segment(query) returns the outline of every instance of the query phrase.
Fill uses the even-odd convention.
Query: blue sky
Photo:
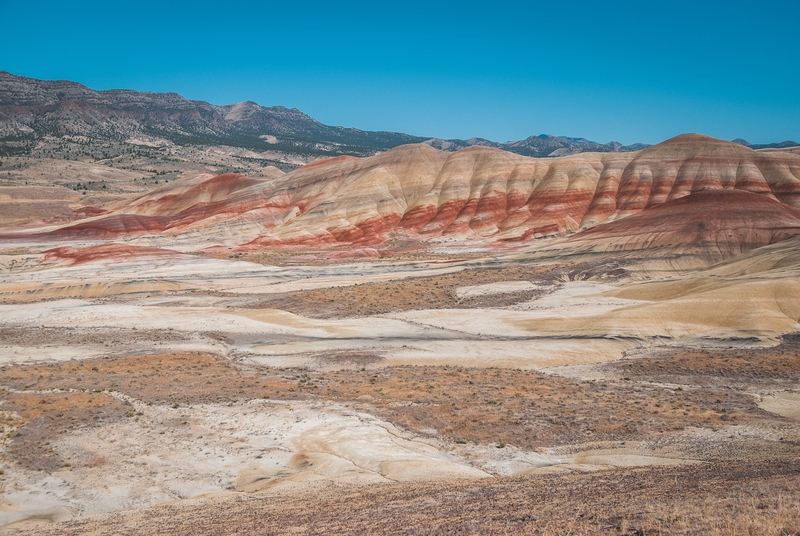
[[[714,1],[628,2],[570,1],[489,2],[409,1],[400,2],[206,1],[102,1],[0,0],[0,70],[35,78],[75,80],[95,89],[125,88],[150,91],[174,91],[190,98],[222,104],[245,100],[297,108],[326,124],[453,138],[483,137],[503,142],[542,133],[586,137],[593,140],[654,143],[683,132],[700,132],[726,139],[741,137],[755,143],[800,139],[800,1]]]

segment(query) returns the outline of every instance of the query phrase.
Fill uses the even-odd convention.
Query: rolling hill
[[[153,235],[166,236],[179,243],[199,240],[243,248],[270,246],[359,246],[381,244],[395,238],[424,242],[446,239],[488,244],[523,243],[539,238],[571,237],[569,243],[606,251],[643,249],[668,246],[701,247],[716,261],[800,234],[800,155],[785,151],[758,152],[734,143],[689,133],[634,153],[588,153],[559,158],[535,159],[492,148],[472,146],[449,154],[424,144],[405,145],[368,158],[344,156],[318,161],[276,178],[225,174],[201,180],[173,182],[107,210],[85,210],[71,222],[55,220],[15,232],[19,237],[103,239]]]

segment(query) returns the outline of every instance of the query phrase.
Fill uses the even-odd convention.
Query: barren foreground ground
[[[796,534],[800,529],[800,368],[800,339],[795,335],[797,263],[780,246],[706,269],[656,277],[652,266],[582,257],[551,258],[518,251],[488,257],[474,252],[400,255],[382,259],[306,262],[307,254],[185,254],[149,248],[86,245],[54,253],[47,244],[17,244],[0,256],[0,530],[31,534],[452,533]]]
[[[270,534],[558,534],[796,534],[800,520],[796,462],[760,464],[711,464],[700,467],[625,469],[588,474],[580,473],[560,476],[496,477],[490,480],[416,484],[382,484],[367,488],[346,488],[331,486],[296,495],[249,495],[165,504],[139,511],[93,517],[58,525],[57,534]],[[54,527],[44,527],[30,534],[52,534]]]

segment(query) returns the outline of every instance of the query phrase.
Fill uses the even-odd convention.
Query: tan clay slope
[[[800,240],[799,236],[746,253],[707,269],[674,281],[657,281],[629,284],[608,294],[616,297],[651,302],[615,311],[607,318],[589,319],[583,327],[591,326],[591,320],[597,320],[596,329],[625,326],[632,332],[651,326],[650,335],[737,338],[749,336],[757,338],[771,338],[800,329],[800,261],[797,256]]]
[[[196,231],[207,237],[225,238],[230,243],[259,245],[380,243],[391,230],[422,238],[441,236],[511,240],[563,234],[622,218],[702,190],[742,190],[800,209],[800,155],[784,152],[757,152],[743,146],[698,135],[683,135],[637,153],[586,153],[562,158],[534,159],[491,148],[473,147],[447,154],[425,145],[403,146],[370,158],[340,157],[310,164],[276,180],[251,179],[235,175],[222,175],[194,187],[140,199],[107,215],[81,221],[54,231],[57,236],[101,237],[151,233],[177,235]]]
[[[800,257],[797,253],[800,249],[800,235],[782,242],[763,247],[737,256],[703,270],[698,271],[687,276],[675,279],[631,283],[614,293],[615,296],[627,299],[657,301],[681,298],[702,292],[717,291],[733,284],[742,284],[760,280],[775,282],[780,280],[800,282]]]
[[[780,335],[800,330],[800,263],[797,259],[800,235],[784,242],[754,250],[707,269],[678,278],[643,282],[631,282],[593,297],[609,300],[617,299],[634,300],[630,305],[591,315],[554,318],[521,319],[517,321],[518,327],[553,337],[579,337],[613,339],[676,340],[680,339],[700,341],[750,339],[775,342]]]

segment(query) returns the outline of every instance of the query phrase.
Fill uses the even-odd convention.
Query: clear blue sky
[[[502,142],[541,133],[587,137],[597,141],[656,142],[683,132],[695,131],[727,139],[742,137],[754,143],[800,139],[800,4],[797,0],[628,2],[588,1],[468,2],[406,0],[396,2],[212,1],[0,0],[0,69],[34,78],[75,80],[95,89],[125,88],[153,91],[175,91],[189,98],[221,104],[245,100],[297,108],[326,124],[453,138],[483,137]]]

